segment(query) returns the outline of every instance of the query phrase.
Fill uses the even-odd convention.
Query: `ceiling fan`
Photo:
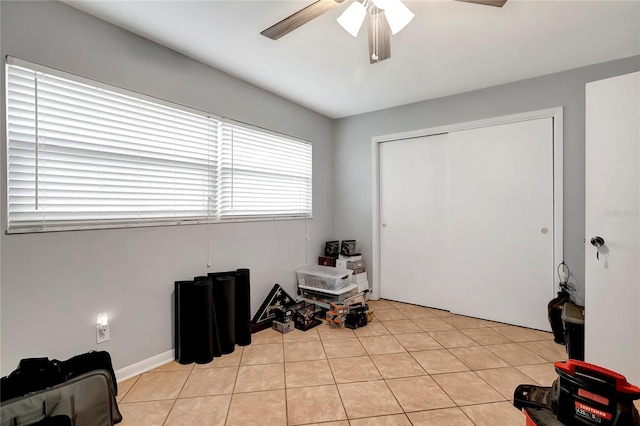
[[[338,19],[339,24],[352,35],[356,37],[363,21],[366,17],[368,31],[369,57],[371,65],[390,58],[390,37],[402,29],[414,16],[412,12],[398,0],[353,0],[350,5]],[[261,32],[263,36],[276,40],[330,10],[349,1],[343,0],[318,0]],[[458,1],[498,7],[502,7],[508,0],[456,0]]]

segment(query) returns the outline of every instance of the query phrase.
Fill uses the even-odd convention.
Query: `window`
[[[9,58],[7,69],[7,169],[8,233],[166,224],[199,223],[232,220],[308,217],[311,213],[311,144],[215,117],[130,93],[15,59]]]
[[[220,157],[221,167],[220,192],[220,217],[252,217],[265,215],[286,216],[301,214],[311,215],[311,145],[290,140],[278,135],[266,133],[262,130],[257,130],[244,125],[226,123],[222,125]]]

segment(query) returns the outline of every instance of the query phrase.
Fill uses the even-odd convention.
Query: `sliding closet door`
[[[449,189],[449,226],[448,257],[453,263],[447,286],[452,293],[451,311],[455,313],[540,329],[549,330],[546,305],[554,295],[553,220],[553,118],[545,118],[450,133],[448,139],[450,176]]]
[[[380,290],[382,298],[445,309],[449,309],[450,299],[450,289],[443,284],[448,279],[446,271],[446,236],[448,183],[447,134],[382,143],[379,148],[380,176],[379,194],[380,248]]]

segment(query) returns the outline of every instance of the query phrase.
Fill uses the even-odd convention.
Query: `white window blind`
[[[221,127],[220,170],[220,182],[219,213],[222,219],[230,217],[258,217],[262,216],[307,217],[311,215],[312,198],[312,148],[310,144],[267,132],[234,122],[224,122]]]
[[[143,96],[121,90],[110,90],[108,86],[10,58],[7,67],[7,176],[8,232],[15,233],[73,229],[228,221],[311,216],[311,144],[237,123],[223,123],[217,118],[141,98]]]
[[[129,224],[144,221],[206,217],[215,203],[216,163],[216,150],[219,121],[176,109],[10,64],[7,72],[8,103],[8,208],[9,230],[45,230],[49,228],[70,228],[93,227],[100,224]]]

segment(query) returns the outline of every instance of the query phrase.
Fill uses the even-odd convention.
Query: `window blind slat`
[[[217,120],[80,83],[13,65],[8,65],[7,117],[9,170],[8,181],[9,229],[28,229],[36,224],[42,230],[75,224],[79,218],[88,227],[115,220],[119,223],[135,223],[149,219],[184,217],[202,217],[211,214],[211,202],[217,194],[211,164],[215,164],[217,153]]]
[[[311,145],[246,127],[223,122],[221,133],[221,147],[219,151],[222,167],[220,175],[221,182],[219,195],[220,211],[221,217],[273,215],[299,216],[303,217],[311,214]]]
[[[81,229],[117,226],[142,226],[159,223],[194,223],[247,218],[308,217],[311,213],[311,145],[270,132],[200,114],[106,88],[104,84],[88,85],[88,80],[76,81],[57,71],[46,72],[40,65],[30,69],[19,62],[7,66],[7,98],[8,170],[7,188],[9,232],[36,232],[65,229]]]

